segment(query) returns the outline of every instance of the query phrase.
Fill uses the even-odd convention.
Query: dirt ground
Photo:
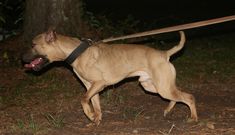
[[[220,67],[219,58],[208,61],[201,61],[194,57],[185,48],[185,53],[179,57],[188,57],[190,60],[184,59],[173,62],[177,70],[177,84],[185,91],[191,93],[196,97],[197,109],[199,118],[199,122],[191,122],[189,118],[190,114],[189,109],[185,104],[178,103],[167,117],[163,117],[163,111],[170,101],[162,99],[159,95],[147,93],[142,89],[138,83],[136,78],[125,80],[114,86],[108,87],[101,95],[101,103],[103,115],[103,119],[101,123],[98,127],[90,123],[83,113],[80,103],[81,96],[85,91],[83,86],[70,70],[63,66],[53,67],[53,66],[41,73],[36,73],[26,72],[23,68],[19,58],[22,51],[18,40],[14,39],[0,44],[0,106],[0,134],[7,135],[29,135],[33,134],[40,135],[118,135],[130,135],[134,134],[139,135],[179,135],[186,135],[217,134],[230,135],[235,134],[235,89],[234,58],[226,57],[227,61]],[[234,51],[234,47],[227,49],[226,48],[212,49],[209,52],[223,53],[229,51],[233,55]],[[205,49],[205,47],[191,49],[194,51],[199,51]],[[209,70],[214,64],[218,64],[217,69]],[[231,42],[229,37],[226,42],[234,44],[234,40]],[[202,42],[201,40],[193,42]],[[188,46],[191,46],[189,41]]]

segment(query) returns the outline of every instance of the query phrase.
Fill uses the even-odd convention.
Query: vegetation
[[[23,17],[24,4],[24,0],[5,0],[1,2],[0,3],[0,32],[1,30],[0,37],[0,41],[17,34],[22,29]]]

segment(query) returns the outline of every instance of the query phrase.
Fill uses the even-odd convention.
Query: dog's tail
[[[169,50],[167,50],[167,53],[166,51],[168,58],[177,52],[181,50],[184,46],[185,40],[186,40],[185,35],[183,31],[178,32],[180,33],[180,39],[181,37],[179,44],[175,46]]]

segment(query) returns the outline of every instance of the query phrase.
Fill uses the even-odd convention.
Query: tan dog
[[[99,97],[99,92],[103,90],[106,86],[114,84],[128,77],[139,76],[139,81],[145,90],[154,93],[159,93],[164,98],[170,100],[168,107],[164,110],[164,117],[173,108],[176,102],[182,102],[189,106],[191,113],[191,118],[196,121],[198,119],[193,95],[180,91],[175,84],[176,74],[174,66],[169,62],[170,56],[182,49],[185,42],[185,36],[183,32],[180,32],[181,39],[179,44],[171,49],[166,51],[157,50],[149,47],[138,45],[118,44],[108,45],[103,43],[92,45],[85,50],[71,65],[74,71],[88,89],[81,102],[84,112],[89,119],[98,125],[100,123],[102,116]],[[80,44],[82,42],[78,39],[64,36],[57,34],[53,31],[49,31],[49,32],[41,34],[33,39],[33,46],[32,50],[23,56],[23,61],[30,63],[24,66],[35,70],[39,70],[48,63],[55,61],[64,61]],[[93,106],[93,111],[89,104],[90,99]]]

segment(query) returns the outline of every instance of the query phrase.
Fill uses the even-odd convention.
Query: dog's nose
[[[21,57],[22,62],[26,62],[25,63],[30,61],[28,58],[27,54],[25,53],[23,54],[22,52]]]
[[[21,54],[21,60],[26,63],[30,62],[34,57],[34,55],[30,52],[32,51],[29,51],[23,54]]]

